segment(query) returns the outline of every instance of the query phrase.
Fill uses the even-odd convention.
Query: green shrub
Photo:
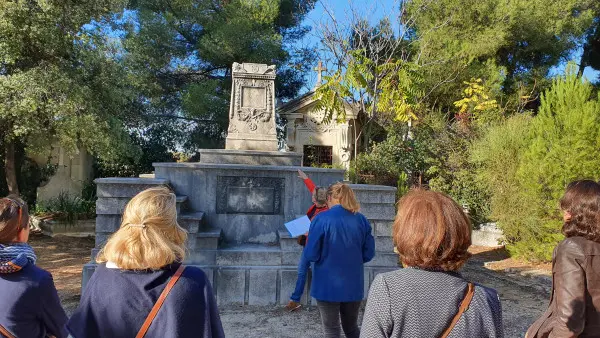
[[[476,179],[476,167],[470,160],[470,151],[472,143],[477,137],[476,130],[457,121],[445,124],[442,128],[437,128],[429,145],[430,149],[429,153],[427,174],[429,187],[433,190],[443,192],[449,195],[458,203],[468,210],[469,215],[474,225],[487,222],[489,218],[489,195],[485,189],[479,185]]]
[[[95,200],[90,200],[71,195],[64,191],[56,197],[45,201],[38,201],[35,209],[34,214],[39,215],[50,215],[55,219],[72,223],[80,219],[90,219],[95,217]]]
[[[424,172],[426,165],[425,160],[428,149],[425,146],[426,142],[424,142],[418,133],[415,127],[413,136],[409,137],[408,126],[404,123],[399,123],[389,130],[385,140],[381,142],[371,144],[370,149],[366,152],[360,153],[350,167],[350,179],[356,183],[373,184],[393,186],[398,186],[399,183],[409,186],[415,183],[410,181],[413,176],[419,177]]]
[[[492,216],[504,231],[511,253],[532,260],[550,261],[553,249],[563,237],[560,231],[562,222],[558,202],[567,184],[576,179],[587,178],[596,179],[600,178],[600,157],[597,152],[600,147],[600,101],[595,97],[593,87],[576,76],[576,72],[571,65],[564,76],[554,79],[552,87],[542,95],[540,110],[535,117],[516,116],[489,130],[479,143],[474,147],[473,160],[480,165],[478,180],[484,184],[491,195]]]
[[[522,189],[527,198],[534,202],[528,205],[529,211],[535,218],[521,233],[520,243],[525,252],[529,249],[534,250],[540,246],[544,249],[535,256],[544,259],[550,259],[553,247],[562,237],[560,232],[561,220],[558,201],[563,194],[567,184],[576,179],[587,178],[596,179],[600,178],[600,157],[597,152],[600,147],[600,101],[595,97],[593,87],[576,76],[576,68],[570,64],[565,76],[554,79],[552,87],[542,95],[539,113],[532,121],[531,130],[531,142],[523,155],[522,162],[517,174],[518,182],[522,182]]]
[[[530,128],[532,117],[526,114],[511,117],[494,126],[490,127],[483,132],[483,137],[474,143],[471,150],[471,160],[477,166],[476,179],[478,184],[486,190],[489,196],[490,210],[490,218],[502,229],[510,248],[520,241],[522,230],[535,221],[532,217],[528,206],[532,203],[531,198],[525,195],[522,189],[522,184],[519,180],[517,173],[520,167],[523,155],[530,143]]]

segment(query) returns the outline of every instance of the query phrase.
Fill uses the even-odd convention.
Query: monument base
[[[155,163],[156,178],[105,178],[96,180],[97,188],[96,248],[92,250],[91,262],[83,267],[82,288],[88,282],[96,267],[95,257],[108,238],[119,228],[124,207],[131,198],[144,189],[155,186],[170,186],[177,194],[178,223],[188,232],[186,264],[200,267],[207,275],[212,284],[219,306],[240,305],[259,305],[270,306],[286,304],[296,284],[298,262],[303,250],[284,228],[284,223],[303,215],[312,200],[302,181],[297,178],[297,166],[253,166],[237,164],[177,163]],[[399,269],[398,256],[394,252],[392,229],[395,216],[395,201],[396,189],[391,187],[364,185],[350,185],[361,204],[361,212],[371,223],[376,253],[373,260],[365,264],[364,271],[365,298],[371,282],[378,273]],[[322,187],[343,178],[343,170],[302,167],[314,182]],[[310,297],[310,274],[302,300],[302,304],[316,304]],[[264,201],[256,205],[251,203],[257,200]]]
[[[223,164],[265,165],[286,166],[302,166],[303,153],[270,151],[251,151],[224,149],[201,149],[197,151],[200,153],[200,163]]]
[[[232,135],[226,137],[226,150],[240,150],[263,151],[271,151],[275,152],[279,149],[277,137],[273,135],[259,135],[257,138],[256,135],[251,139],[247,137],[241,137],[237,135]]]

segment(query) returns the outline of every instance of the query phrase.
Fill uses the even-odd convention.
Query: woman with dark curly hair
[[[471,244],[471,228],[469,220],[460,206],[449,197],[441,193],[417,189],[411,191],[400,200],[398,212],[393,227],[393,239],[405,269],[377,275],[371,286],[364,315],[360,336],[365,338],[390,337],[503,337],[501,306],[497,293],[492,289],[466,281],[458,272],[470,256],[468,249]]]
[[[579,180],[569,184],[560,202],[564,223],[562,231],[566,238],[555,249],[553,256],[553,288],[550,304],[547,310],[529,329],[526,337],[600,337],[600,184],[591,180]]]

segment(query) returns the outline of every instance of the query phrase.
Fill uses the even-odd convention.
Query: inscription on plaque
[[[282,198],[284,183],[284,178],[278,178],[254,177],[240,176],[217,176],[217,199],[216,208],[217,214],[246,214],[271,215],[282,214]]]
[[[249,108],[266,109],[266,90],[263,86],[262,88],[243,86],[242,89],[242,108]]]

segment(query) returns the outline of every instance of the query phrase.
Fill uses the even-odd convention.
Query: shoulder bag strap
[[[457,313],[452,320],[450,324],[441,335],[441,338],[446,338],[448,336],[459,320],[464,312],[468,309],[474,295],[474,283],[468,283],[468,287],[467,292],[465,296],[460,305],[459,309]]]
[[[11,334],[4,326],[0,325],[0,334],[8,338],[17,338]]]
[[[185,269],[185,265],[181,265],[175,273],[170,279],[164,290],[163,290],[143,324],[136,336],[136,338],[143,338],[147,332],[149,328],[169,293],[180,277]]]

